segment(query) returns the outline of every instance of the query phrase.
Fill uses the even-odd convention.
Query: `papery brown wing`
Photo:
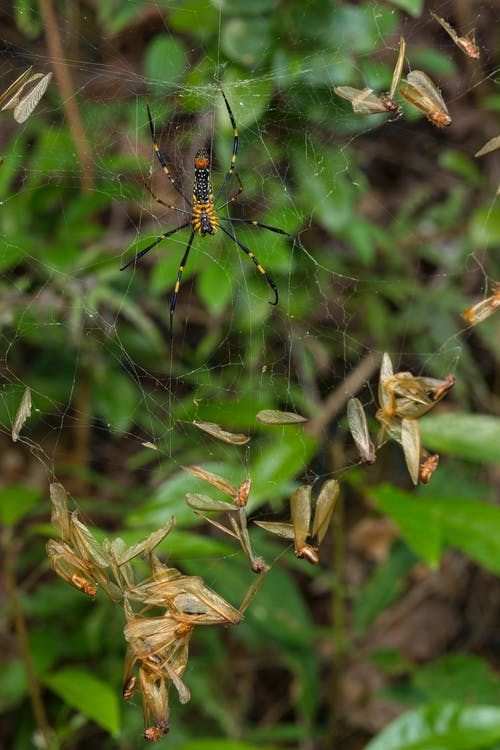
[[[313,524],[312,533],[312,537],[320,545],[328,529],[332,513],[338,498],[340,489],[338,481],[334,479],[330,479],[325,482],[322,487],[316,503],[316,507]]]
[[[310,532],[311,512],[311,486],[305,485],[295,490],[290,499],[290,504],[292,523],[294,532],[295,546],[297,552],[303,547]]]

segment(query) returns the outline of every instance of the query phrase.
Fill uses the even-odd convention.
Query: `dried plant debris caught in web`
[[[370,437],[365,413],[361,402],[356,398],[352,398],[348,401],[347,408],[347,418],[350,431],[359,453],[361,460],[365,463],[371,464],[375,462],[375,447]]]
[[[52,72],[46,74],[36,73],[31,75],[32,67],[30,67],[19,76],[0,96],[0,104],[3,104],[2,111],[14,109],[13,117],[19,123],[23,123],[32,113],[44,94],[52,77]],[[25,89],[37,80],[39,82],[25,93]]]
[[[396,114],[400,114],[400,108],[394,99],[397,87],[401,78],[404,62],[404,58],[406,45],[403,36],[400,41],[398,58],[394,69],[389,93],[384,95],[378,96],[369,88],[359,89],[348,86],[335,86],[333,90],[339,96],[351,102],[354,113],[360,115],[367,115],[385,113],[389,112]]]
[[[381,446],[387,436],[402,445],[407,467],[413,483],[417,484],[420,478],[425,484],[429,481],[440,459],[436,453],[432,457],[421,445],[418,420],[435,406],[455,385],[455,376],[449,375],[442,379],[420,376],[413,376],[411,372],[405,371],[394,373],[392,363],[388,354],[384,353],[381,365],[378,390],[379,406],[375,416],[381,425],[377,445]]]
[[[475,325],[489,318],[496,310],[500,309],[500,282],[496,282],[492,288],[493,295],[469,307],[462,311],[461,315],[470,325]]]
[[[318,555],[319,547],[327,532],[331,516],[338,498],[340,488],[336,479],[326,480],[321,489],[316,504],[314,518],[311,529],[311,499],[312,487],[308,485],[299,487],[292,495],[290,501],[292,523],[254,521],[256,524],[269,532],[294,542],[295,553],[298,558],[305,558],[312,564],[316,565],[319,560]]]
[[[196,427],[222,442],[235,445],[245,445],[250,441],[250,437],[240,433],[234,433],[224,430],[220,425],[211,422],[197,421],[193,421],[193,423]]]
[[[100,587],[115,602],[123,601],[126,622],[124,634],[127,645],[122,693],[124,700],[131,700],[138,688],[142,695],[145,740],[156,741],[169,732],[169,683],[175,686],[181,704],[190,700],[190,691],[181,678],[187,665],[190,638],[196,626],[219,625],[237,625],[243,618],[243,613],[260,586],[264,576],[259,576],[249,588],[238,610],[207,585],[201,577],[183,574],[175,568],[165,565],[155,553],[156,548],[174,528],[176,520],[172,517],[167,525],[153,532],[140,542],[128,547],[121,538],[106,539],[100,544],[85,524],[81,522],[76,511],[69,512],[67,492],[61,484],[53,483],[50,488],[52,507],[51,522],[61,538],[48,540],[47,551],[53,569],[62,579],[89,596],[95,597]],[[238,514],[243,513],[250,486],[248,479],[238,488],[208,472],[196,468],[191,472],[232,495],[233,504],[224,504]],[[150,576],[138,580],[133,561],[140,556],[150,568]],[[246,517],[243,526],[233,533],[245,545]],[[146,613],[152,606],[163,611],[160,615],[148,617]],[[269,568],[263,564],[259,572],[266,572]],[[140,611],[134,611],[134,604],[140,605]]]
[[[208,483],[232,499],[232,503],[222,500],[218,500],[206,495],[198,493],[187,493],[185,497],[186,504],[199,516],[221,531],[237,540],[250,563],[252,571],[258,574],[267,572],[269,568],[262,558],[254,555],[248,531],[245,508],[247,504],[251,488],[251,481],[248,477],[237,488],[223,478],[198,466],[181,467],[189,473]],[[229,525],[225,525],[205,514],[208,513],[220,513],[226,511]]]
[[[402,95],[406,101],[423,112],[429,121],[437,127],[445,127],[451,125],[451,118],[449,114],[445,103],[439,90],[430,78],[425,72],[418,70],[414,70],[407,74],[406,80],[403,80],[400,90]]]
[[[32,406],[31,399],[31,392],[28,386],[26,387],[22,397],[12,425],[11,436],[13,442],[15,442],[19,439],[20,433],[26,421],[31,415],[31,410]]]
[[[480,51],[475,42],[474,36],[474,32],[464,36],[459,36],[455,29],[444,19],[430,10],[430,15],[436,20],[449,35],[457,46],[463,52],[469,57],[475,59],[480,59]]]

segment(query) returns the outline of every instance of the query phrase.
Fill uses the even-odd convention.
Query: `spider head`
[[[194,159],[194,165],[196,169],[208,169],[210,165],[209,160],[209,155],[206,149],[201,149],[196,152]]]

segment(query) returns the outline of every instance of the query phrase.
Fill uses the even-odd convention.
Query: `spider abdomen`
[[[198,233],[201,237],[207,234],[215,234],[218,229],[218,216],[216,215],[213,203],[209,201],[204,203],[198,202],[194,197],[192,211],[192,224],[194,231]]]

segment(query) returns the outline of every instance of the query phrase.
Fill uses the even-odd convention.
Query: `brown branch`
[[[90,150],[77,105],[73,87],[68,67],[66,63],[64,51],[58,26],[51,0],[39,0],[40,9],[44,24],[44,29],[47,47],[53,66],[54,73],[59,87],[69,127],[71,132],[81,169],[82,175],[81,179],[83,192],[88,193],[92,191],[94,184],[94,166]]]
[[[305,430],[313,437],[318,437],[325,428],[328,423],[337,415],[346,403],[376,371],[379,365],[380,359],[379,355],[375,353],[369,353],[347,377],[337,389],[330,394],[321,407],[321,412],[315,417],[305,426]]]
[[[54,733],[50,729],[42,697],[39,683],[35,671],[28,635],[27,627],[19,595],[15,572],[15,554],[12,528],[6,527],[2,534],[2,545],[4,550],[5,574],[6,585],[11,604],[15,631],[20,654],[26,671],[26,675],[31,702],[36,723],[44,741],[45,748],[56,748]]]

